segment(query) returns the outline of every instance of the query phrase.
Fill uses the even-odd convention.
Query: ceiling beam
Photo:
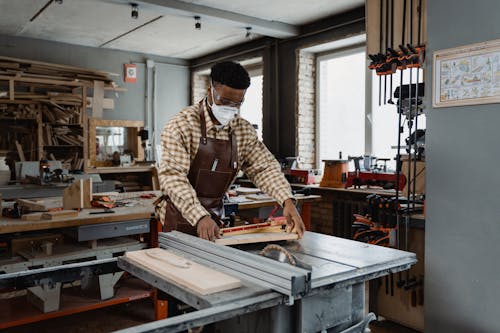
[[[139,5],[139,16],[141,9],[152,10],[161,15],[193,16],[200,16],[202,24],[209,22],[211,23],[216,22],[222,25],[227,25],[232,26],[239,25],[242,27],[251,27],[253,33],[276,38],[287,38],[299,35],[300,30],[298,26],[276,21],[271,21],[211,7],[189,3],[177,0],[138,0],[132,2]],[[127,0],[105,0],[106,2],[119,3],[130,5],[131,1]]]

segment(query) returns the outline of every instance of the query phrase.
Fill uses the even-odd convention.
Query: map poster
[[[496,40],[447,50],[436,51],[434,55],[433,104],[434,107],[441,107],[467,105],[494,103],[500,103],[500,40]]]

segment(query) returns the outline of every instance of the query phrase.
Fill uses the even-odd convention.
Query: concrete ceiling
[[[143,0],[133,1],[139,5],[139,19],[131,19],[130,0],[63,0],[61,4],[47,0],[0,0],[0,11],[2,15],[0,22],[0,34],[21,36],[81,45],[147,53],[185,59],[192,59],[246,41],[246,27],[252,27],[252,38],[263,35],[280,38],[286,38],[297,34],[301,25],[364,5],[364,0],[314,0],[310,1],[296,0],[255,0],[251,1],[237,0],[228,1],[224,0]],[[201,17],[201,30],[196,30],[194,26],[196,14]]]

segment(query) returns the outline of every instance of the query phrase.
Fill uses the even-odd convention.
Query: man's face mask
[[[213,85],[211,85],[211,91],[212,103],[210,107],[214,116],[221,125],[226,126],[239,112],[239,106],[225,105],[219,105],[215,103],[215,89]],[[217,98],[218,100],[221,98]]]

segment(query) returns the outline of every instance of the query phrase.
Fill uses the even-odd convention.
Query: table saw
[[[194,262],[241,279],[241,287],[208,295],[203,295],[181,286],[173,280],[163,278],[144,266],[130,260],[125,256],[118,259],[119,267],[194,308],[193,312],[149,323],[120,331],[120,333],[145,332],[179,332],[189,328],[214,323],[217,332],[287,332],[362,332],[374,315],[368,315],[365,303],[365,281],[407,269],[416,262],[416,254],[311,232],[305,232],[303,239],[278,243],[300,263],[295,266],[258,255],[267,244],[242,245],[235,249],[213,243],[175,231],[159,234],[159,246]]]

